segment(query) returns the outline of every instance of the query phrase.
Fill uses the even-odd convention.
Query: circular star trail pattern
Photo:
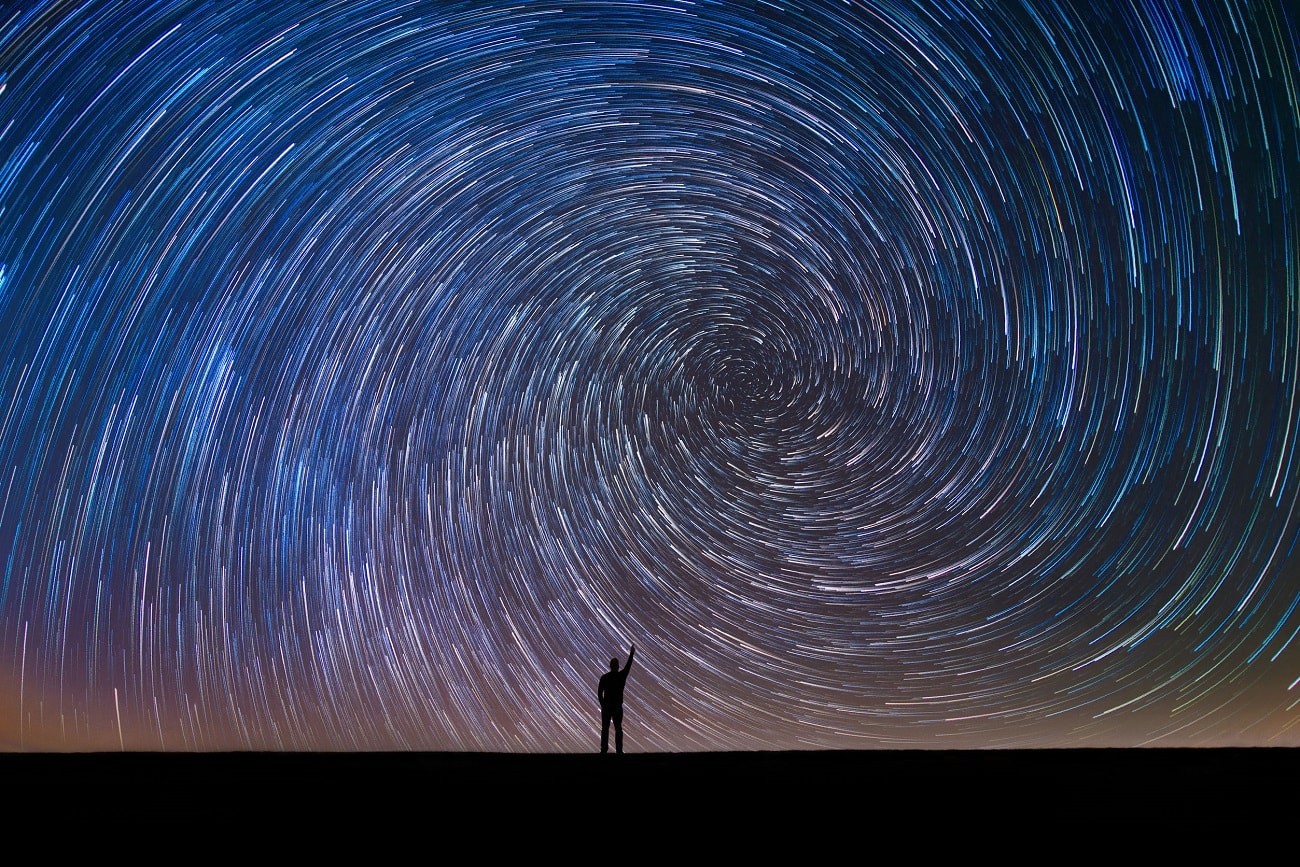
[[[1297,742],[1300,266],[1297,18],[1286,3],[1109,4],[669,3],[659,4],[25,3],[0,19],[0,687],[4,743],[26,749],[384,749],[587,751],[597,744],[596,680],[610,658],[639,648],[627,691],[630,750]]]

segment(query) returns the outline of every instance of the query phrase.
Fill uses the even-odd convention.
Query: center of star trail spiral
[[[628,694],[630,750],[1294,741],[1296,682],[1300,297],[1298,23],[1285,4],[1235,2],[1111,9],[1035,1],[973,8],[961,3],[374,4],[29,3],[0,22],[0,568],[0,733],[17,748],[590,750],[596,742],[595,683],[611,655],[639,647]]]

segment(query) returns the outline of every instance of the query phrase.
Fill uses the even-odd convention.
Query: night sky
[[[0,747],[33,750],[398,749],[567,753],[598,749],[597,677],[635,641],[638,657],[627,687],[626,748],[632,752],[819,748],[1300,745],[1300,13],[1286,0],[1184,4],[1027,2],[255,3],[21,2],[0,17]]]

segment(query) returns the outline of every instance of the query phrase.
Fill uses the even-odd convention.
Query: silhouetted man
[[[601,676],[598,687],[598,696],[601,706],[602,723],[601,752],[607,754],[609,729],[612,720],[615,728],[615,745],[617,754],[623,753],[623,738],[622,727],[624,686],[634,658],[635,646],[632,644],[626,665],[620,671],[618,658],[613,658],[610,662],[610,670]]]

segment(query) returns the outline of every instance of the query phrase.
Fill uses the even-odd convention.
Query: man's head
[[[610,672],[619,672],[619,662],[618,658],[612,658],[610,662]]]

